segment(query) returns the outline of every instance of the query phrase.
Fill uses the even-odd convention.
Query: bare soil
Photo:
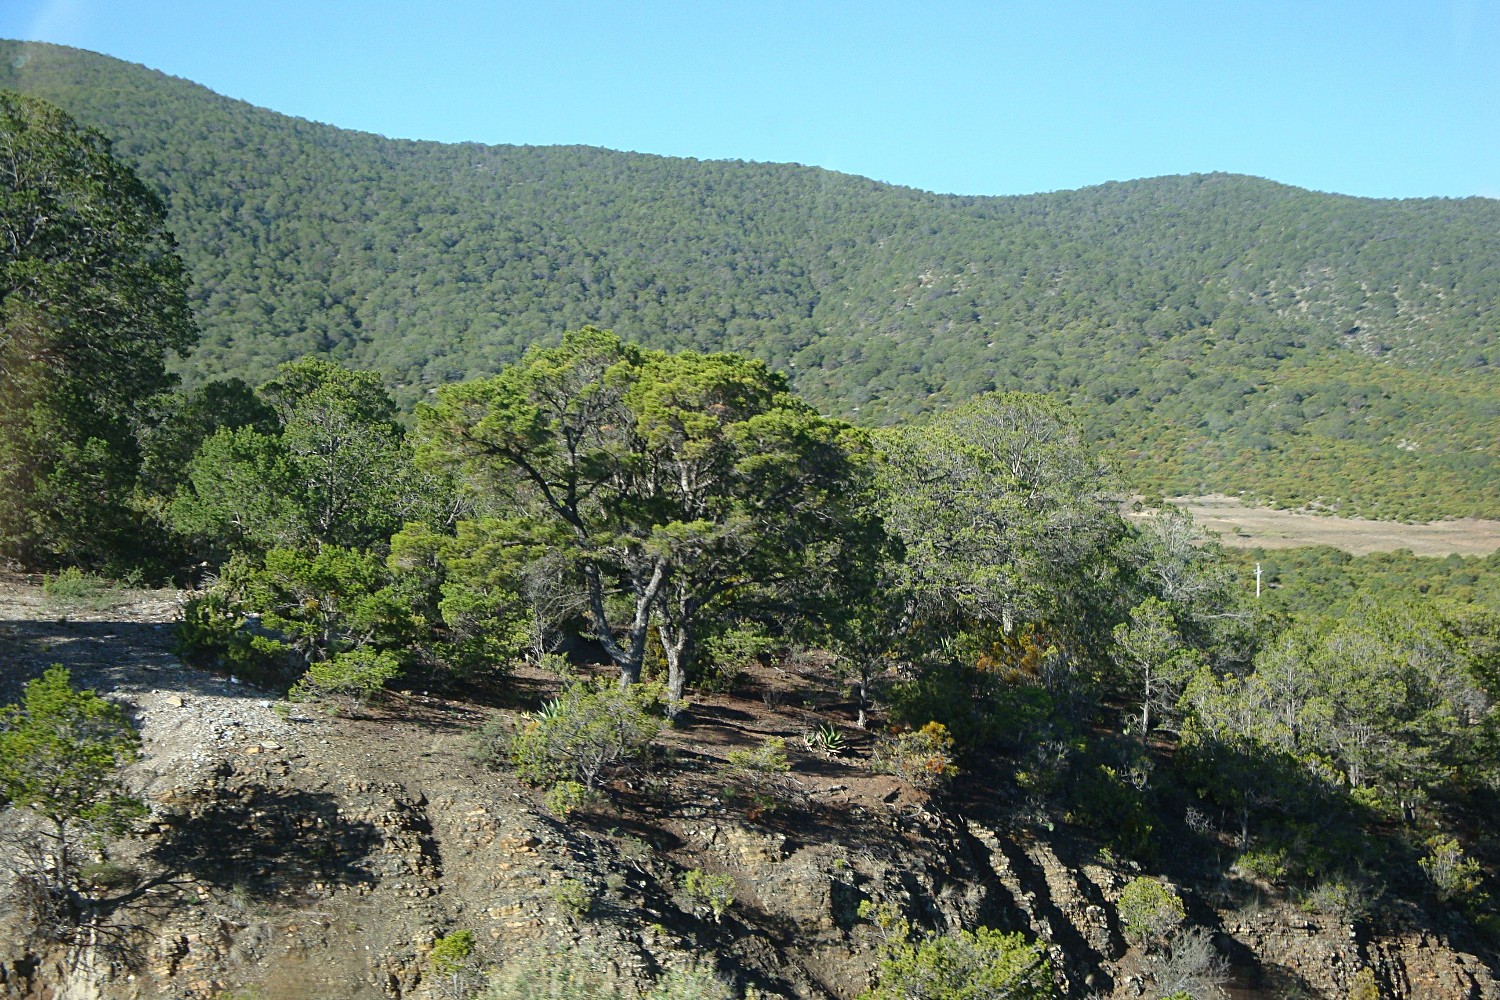
[[[1487,555],[1500,549],[1500,520],[1463,519],[1414,524],[1332,516],[1247,505],[1239,499],[1221,494],[1196,497],[1173,497],[1169,501],[1190,513],[1205,530],[1218,533],[1222,544],[1233,547],[1285,548],[1316,545],[1332,546],[1356,555],[1407,549],[1419,556]]]

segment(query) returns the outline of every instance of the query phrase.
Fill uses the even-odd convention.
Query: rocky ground
[[[487,719],[534,707],[557,683],[541,674],[515,677],[505,705],[484,705],[406,691],[355,719],[287,707],[231,677],[184,666],[171,651],[180,595],[167,592],[114,592],[80,606],[62,605],[23,580],[0,581],[0,702],[54,661],[128,708],[143,730],[144,754],[127,776],[153,814],[115,853],[122,872],[106,891],[112,910],[91,947],[31,952],[10,915],[0,913],[0,998],[315,998],[347,1000],[441,996],[449,984],[432,980],[425,957],[440,934],[474,931],[479,964],[500,968],[536,955],[571,954],[641,985],[673,969],[710,968],[737,987],[785,997],[850,998],[868,986],[881,939],[856,913],[862,900],[894,903],[926,926],[1019,929],[1050,942],[1070,996],[1139,996],[1145,989],[1142,956],[1124,945],[1113,903],[1134,871],[1075,840],[1015,827],[973,787],[963,808],[934,806],[906,785],[867,770],[860,734],[812,664],[758,673],[735,696],[705,696],[664,740],[661,767],[616,787],[613,807],[563,823],[549,814],[534,791],[474,761],[473,734]],[[1419,913],[1377,930],[1316,919],[1267,890],[1250,906],[1214,909],[1185,887],[1194,913],[1236,963],[1240,997],[1343,996],[1357,969],[1374,967],[1388,998],[1500,997],[1492,966],[1454,946],[1450,930]],[[769,735],[788,736],[794,752],[792,806],[754,821],[724,797],[720,765],[726,753]],[[720,919],[683,889],[682,876],[693,868],[732,879],[734,901]],[[839,721],[852,745],[839,759],[805,752],[799,738],[812,724]]]

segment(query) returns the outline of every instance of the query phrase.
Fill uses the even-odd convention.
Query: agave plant
[[[806,747],[810,752],[818,753],[831,757],[839,757],[845,752],[846,745],[843,733],[831,724],[823,723],[804,734],[803,740]]]

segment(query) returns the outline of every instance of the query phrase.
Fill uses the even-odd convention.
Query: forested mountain
[[[1218,174],[1141,180],[1053,194],[996,198],[940,196],[798,165],[683,160],[576,147],[449,145],[392,140],[282,116],[129,63],[58,46],[0,41],[0,86],[47,98],[116,139],[115,152],[162,194],[191,275],[203,342],[182,367],[189,379],[228,372],[261,381],[279,362],[311,352],[383,372],[407,405],[437,385],[494,371],[529,344],[590,323],[657,347],[741,350],[791,374],[796,389],[823,410],[889,424],[995,388],[1066,393],[1137,485],[1155,491],[1221,490],[1389,516],[1500,515],[1496,476],[1500,426],[1500,202],[1488,199],[1383,201],[1314,193],[1247,177]]]

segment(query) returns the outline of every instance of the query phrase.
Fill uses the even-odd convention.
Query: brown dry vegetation
[[[1319,545],[1332,546],[1356,555],[1406,549],[1419,556],[1487,555],[1500,548],[1500,521],[1471,518],[1416,524],[1331,516],[1248,505],[1234,496],[1210,495],[1197,497],[1172,497],[1169,502],[1189,512],[1204,529],[1218,533],[1223,545],[1241,548],[1284,548]]]

